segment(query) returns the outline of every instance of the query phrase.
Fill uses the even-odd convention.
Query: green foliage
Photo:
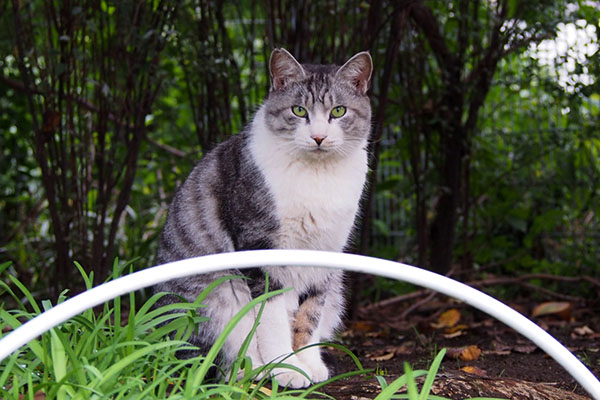
[[[482,131],[474,143],[472,167],[471,194],[475,206],[473,223],[477,233],[468,250],[477,265],[500,263],[512,271],[548,272],[568,275],[587,274],[594,275],[598,273],[596,248],[598,227],[592,216],[599,212],[598,191],[598,163],[593,161],[598,150],[598,132],[593,118],[586,118],[594,112],[594,94],[568,93],[554,79],[543,72],[536,76],[523,74],[533,60],[519,58],[508,59],[497,80],[497,85],[490,93],[489,104],[481,121]],[[521,110],[517,115],[509,110]]]
[[[324,343],[316,345],[332,347],[347,354],[358,368],[334,377],[303,390],[291,390],[279,387],[276,381],[267,377],[273,368],[296,368],[286,364],[284,359],[280,362],[254,368],[245,353],[259,322],[265,302],[287,290],[268,291],[248,304],[228,323],[207,354],[181,360],[176,357],[176,351],[195,349],[186,342],[197,325],[209,322],[197,313],[207,295],[217,286],[237,277],[224,277],[211,285],[191,303],[185,302],[156,307],[156,302],[167,293],[155,294],[138,307],[133,293],[126,298],[129,302],[123,303],[120,297],[104,304],[101,310],[88,310],[45,333],[8,357],[0,363],[0,396],[9,400],[41,394],[48,398],[68,399],[141,398],[228,398],[235,399],[290,398],[309,398],[329,383],[342,379],[371,372],[364,369],[356,356],[343,346],[333,343]],[[373,375],[383,389],[376,399],[381,400],[403,398],[414,400],[442,399],[429,393],[445,353],[444,349],[434,358],[429,371],[414,371],[406,364],[404,374],[389,384],[381,374]],[[241,348],[232,370],[217,379],[207,379],[208,370],[216,367],[215,360],[228,335],[245,315],[256,306],[260,307],[255,324]],[[20,291],[19,295],[2,281],[0,286],[16,299],[27,297],[32,312],[21,301],[18,308],[10,310],[0,307],[0,337],[53,306],[49,301],[38,303],[22,283],[12,278]],[[115,261],[113,276],[118,277],[131,263],[120,265]],[[88,288],[92,287],[93,277],[86,275],[84,268],[77,265]],[[420,391],[416,388],[415,377],[426,376]],[[395,394],[403,387],[407,387],[407,394]],[[59,304],[67,299],[64,293],[58,299]]]
[[[598,215],[598,72],[598,26],[599,12],[581,4],[546,2],[509,2],[508,14],[522,21],[504,21],[515,36],[508,37],[503,49],[506,53],[499,61],[473,131],[469,133],[467,124],[470,111],[463,113],[465,152],[461,166],[462,173],[461,200],[457,208],[457,241],[454,246],[454,262],[461,264],[465,272],[480,268],[493,273],[512,273],[545,272],[568,275],[588,274],[597,277]],[[398,85],[390,90],[392,104],[388,107],[376,189],[374,232],[370,253],[426,266],[427,260],[420,248],[431,244],[430,228],[437,219],[440,201],[452,189],[439,180],[445,169],[443,154],[446,144],[443,140],[449,120],[439,112],[444,83],[440,75],[440,57],[431,57],[426,32],[421,31],[400,47],[400,57],[405,73],[398,73]],[[501,4],[470,2],[470,7],[480,7],[467,15],[459,10],[461,2],[430,3],[433,11],[443,26],[443,38],[453,58],[464,51],[465,101],[469,102],[477,65],[494,34],[489,17]],[[560,48],[574,36],[564,36],[564,31],[576,29],[578,36],[569,53],[560,54]],[[460,24],[471,26],[466,32],[465,46],[460,46]],[[459,104],[464,99],[454,96],[452,100]],[[585,55],[574,55],[587,49]],[[544,38],[544,46],[537,45]]]
[[[196,349],[186,342],[198,324],[207,323],[206,318],[199,316],[197,310],[202,307],[203,301],[215,287],[237,277],[224,277],[213,283],[191,303],[185,302],[156,307],[157,301],[167,293],[155,294],[138,307],[133,293],[126,297],[124,303],[120,297],[104,304],[101,310],[90,309],[54,328],[28,343],[26,347],[14,353],[0,363],[0,394],[2,398],[15,399],[40,393],[49,398],[65,399],[136,398],[210,398],[217,397],[241,399],[252,398],[308,398],[329,383],[344,378],[367,373],[356,356],[340,344],[326,343],[317,345],[332,347],[347,354],[358,368],[302,390],[290,390],[280,387],[268,377],[272,368],[295,368],[283,361],[263,366],[254,366],[245,354],[248,345],[258,325],[266,300],[287,290],[268,291],[248,304],[228,323],[207,354],[184,360],[177,359],[176,351]],[[20,289],[17,293],[1,281],[0,287],[16,299],[18,307],[10,310],[0,307],[0,338],[53,306],[49,301],[38,302],[25,286],[12,276],[13,283]],[[232,370],[218,379],[206,377],[209,370],[215,368],[215,359],[227,337],[243,316],[258,306],[259,310],[256,322],[243,345]],[[113,272],[114,279],[131,267],[129,262],[122,265],[115,262]],[[93,277],[86,274],[83,267],[77,266],[88,289],[92,287]],[[22,296],[28,299],[29,307],[19,300]],[[64,293],[58,299],[59,304],[67,299]],[[266,383],[272,384],[270,390],[265,387]],[[2,264],[0,272],[8,267]]]
[[[281,294],[284,290],[268,292],[249,303],[230,321],[207,354],[190,359],[180,360],[175,357],[176,351],[194,348],[185,342],[197,325],[207,321],[196,312],[210,291],[229,277],[216,282],[199,295],[195,302],[172,304],[156,308],[155,304],[165,293],[154,295],[137,309],[134,295],[130,294],[127,308],[118,297],[105,305],[101,311],[88,310],[30,342],[25,349],[16,352],[1,363],[0,394],[3,398],[16,398],[41,392],[50,398],[64,399],[69,398],[81,399],[134,397],[141,398],[202,398],[217,395],[245,398],[250,392],[254,398],[267,398],[262,388],[268,379],[262,379],[255,385],[256,375],[275,367],[286,367],[283,363],[254,369],[241,349],[240,356],[243,366],[239,374],[234,369],[229,380],[214,381],[206,379],[209,368],[213,368],[215,359],[227,337],[245,314],[271,297]],[[53,306],[48,300],[38,304],[26,287],[13,277],[13,281],[28,300],[33,311],[28,311],[23,302],[14,310],[0,308],[1,332],[14,329]],[[2,281],[1,286],[17,300],[21,297]],[[92,277],[85,275],[83,268],[79,267],[85,282],[91,287]],[[115,263],[115,275],[126,266],[119,268]],[[57,303],[67,300],[63,293]],[[272,393],[277,395],[278,388],[274,387]]]
[[[299,3],[285,0],[280,8],[270,9],[260,2],[142,2],[138,10],[129,2],[106,1],[71,7],[62,1],[37,0],[28,2],[0,2],[0,137],[0,261],[12,260],[11,271],[38,294],[60,293],[76,259],[96,270],[96,280],[107,274],[113,254],[128,259],[140,256],[140,265],[152,265],[157,239],[172,195],[199,158],[219,141],[242,130],[269,89],[268,60],[270,49],[284,45],[302,60],[339,63],[358,50],[369,49],[376,65],[371,89],[375,116],[382,110],[381,137],[374,138],[378,146],[374,207],[363,214],[373,217],[359,243],[364,253],[426,266],[434,252],[433,226],[441,227],[441,205],[449,193],[459,193],[449,219],[455,239],[441,238],[452,245],[453,259],[468,270],[498,268],[495,272],[542,272],[597,275],[598,243],[600,123],[600,52],[558,54],[551,62],[540,60],[540,42],[557,38],[572,25],[591,33],[589,46],[598,45],[598,10],[581,1],[509,1],[505,2],[425,1],[413,3],[410,13],[394,2],[347,0]],[[457,144],[461,173],[458,188],[444,177],[448,146]],[[58,188],[52,201],[47,182],[54,182]],[[25,88],[27,75],[35,90],[30,94]],[[39,156],[40,145],[47,146],[45,156]],[[51,115],[59,115],[58,126],[52,123]],[[60,258],[56,247],[64,240]]]

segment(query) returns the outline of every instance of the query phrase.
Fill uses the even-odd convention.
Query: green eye
[[[299,117],[306,117],[307,113],[307,110],[304,108],[300,106],[293,106],[292,109],[293,114]]]
[[[345,115],[346,111],[347,110],[345,106],[337,106],[333,108],[331,112],[331,117],[335,118],[339,118]]]

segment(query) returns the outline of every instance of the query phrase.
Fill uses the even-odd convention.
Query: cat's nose
[[[321,144],[327,137],[326,135],[311,135],[311,138],[316,142],[319,147]]]

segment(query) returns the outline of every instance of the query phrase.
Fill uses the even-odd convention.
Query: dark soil
[[[423,292],[422,296],[384,306],[373,306],[362,308],[356,321],[349,324],[347,329],[342,335],[342,343],[357,355],[364,367],[375,371],[369,375],[350,378],[327,386],[324,392],[337,399],[372,399],[381,391],[374,374],[382,375],[388,383],[404,373],[404,364],[408,363],[413,369],[428,369],[438,351],[445,347],[449,350],[437,375],[458,376],[465,380],[484,378],[489,381],[510,378],[520,381],[546,383],[558,393],[564,393],[555,398],[574,399],[587,394],[565,370],[535,345],[512,329],[471,307],[455,301]],[[583,301],[562,303],[567,309],[560,312],[556,311],[532,319],[574,353],[592,372],[596,377],[600,376],[600,306]],[[333,354],[337,357],[339,373],[358,369],[352,359],[339,350],[332,349]],[[524,300],[510,305],[531,318],[531,312],[537,304]],[[445,320],[442,316],[444,311],[455,309],[449,313],[461,318],[450,326],[441,326]],[[452,399],[463,399],[465,394],[448,393],[447,384],[435,394]],[[519,399],[547,399],[554,398],[527,394],[526,398],[517,395],[504,397]],[[419,307],[404,317],[402,313],[420,302]],[[498,393],[485,393],[482,389],[473,396],[493,396]],[[470,351],[460,352],[470,346]]]

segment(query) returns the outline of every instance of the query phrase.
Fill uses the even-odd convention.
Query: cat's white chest
[[[317,165],[293,164],[279,170],[265,171],[275,201],[280,223],[280,247],[337,251],[341,251],[345,245],[353,226],[364,183],[366,170],[347,160],[342,164],[322,169]],[[367,162],[357,155],[355,162]]]

